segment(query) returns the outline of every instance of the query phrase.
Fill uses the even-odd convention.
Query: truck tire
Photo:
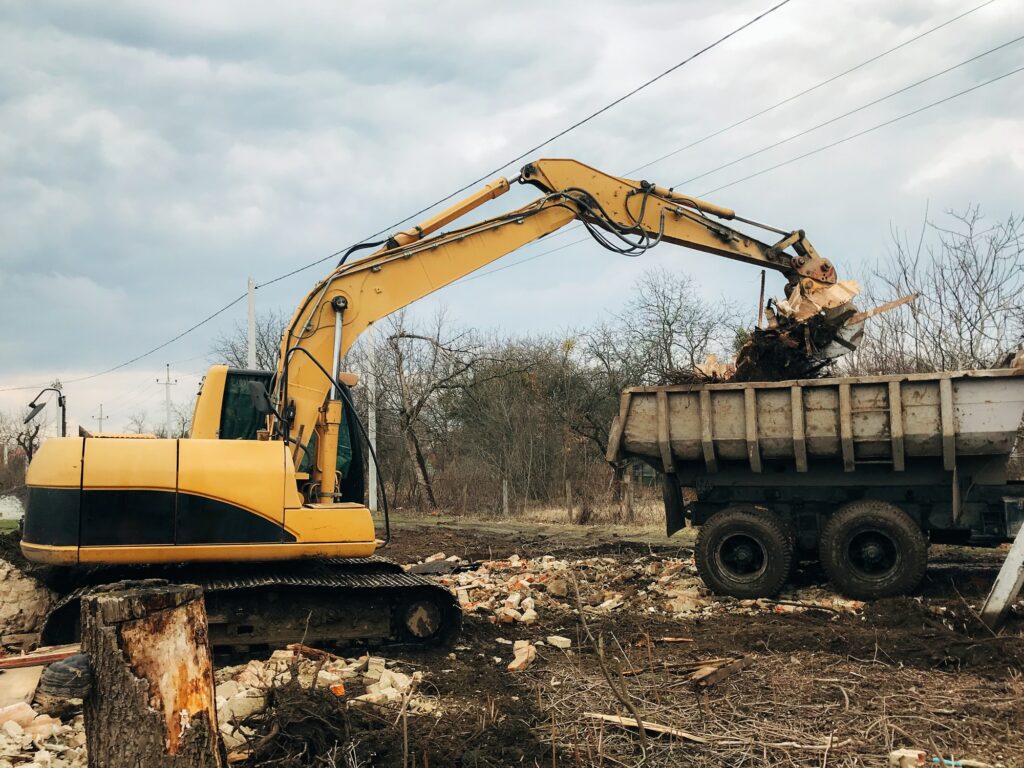
[[[819,548],[822,567],[835,587],[849,597],[862,600],[906,594],[917,588],[923,578],[927,564],[927,540],[923,531],[907,513],[894,504],[873,500],[862,500],[846,504],[830,517],[822,531]]]
[[[771,597],[779,591],[791,574],[793,559],[793,543],[791,533],[782,521],[768,511],[733,505],[715,513],[699,529],[695,550],[696,567],[706,585],[715,593],[742,598]]]

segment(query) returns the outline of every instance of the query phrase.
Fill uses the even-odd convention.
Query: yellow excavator
[[[775,303],[771,321],[783,329],[814,328],[800,342],[812,356],[826,356],[835,341],[848,345],[851,290],[840,290],[833,265],[818,255],[801,231],[783,231],[740,217],[727,208],[649,183],[611,176],[570,159],[544,159],[527,164],[514,179],[499,178],[443,212],[380,243],[357,246],[303,298],[283,334],[275,372],[212,367],[201,385],[189,439],[130,439],[100,434],[46,440],[28,469],[29,494],[21,546],[25,557],[65,575],[63,596],[45,623],[43,642],[67,642],[75,636],[79,597],[99,584],[126,577],[155,576],[198,583],[205,589],[211,641],[218,646],[257,646],[304,640],[317,643],[432,644],[452,639],[459,629],[461,611],[448,590],[375,554],[391,537],[385,502],[383,539],[378,537],[370,510],[363,504],[364,442],[349,392],[357,378],[340,370],[347,351],[371,323],[576,220],[604,247],[633,256],[665,242],[779,271],[788,278],[787,296]],[[543,196],[523,207],[470,225],[441,229],[518,183],[539,187]],[[780,236],[767,245],[725,224],[739,221]],[[369,256],[349,262],[352,251],[376,246]]]

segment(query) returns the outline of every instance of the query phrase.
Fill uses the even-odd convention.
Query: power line
[[[126,367],[168,346],[209,322],[236,304],[246,298],[246,294],[242,294],[203,319],[170,339],[129,360],[94,374],[68,379],[61,380],[62,385],[90,380],[103,376]],[[0,388],[0,392],[25,390],[39,388],[35,385],[30,386],[23,386]]]
[[[511,263],[500,266],[487,271],[468,276],[459,280],[454,284],[461,284],[492,275],[510,268],[521,265],[541,257],[591,240],[592,239],[588,236],[530,256]]]
[[[832,83],[913,43],[997,1],[998,0],[986,0],[986,1],[899,44],[867,59],[854,66],[748,116],[649,162],[627,172],[631,174],[655,164],[709,140],[772,111],[801,97]]]
[[[526,158],[535,152],[588,122],[701,56],[790,2],[790,0],[782,0],[775,5],[763,12],[662,72],[597,110],[492,170],[471,181],[448,194],[400,220],[365,237],[358,242],[364,242],[394,230],[406,222],[423,214],[441,204],[489,179],[511,165]],[[312,267],[339,256],[348,249],[343,248],[324,257],[262,283],[256,288],[261,288],[287,278]]]
[[[676,187],[688,184],[787,143],[899,95],[930,81],[1011,45],[1024,41],[1024,35],[1022,35],[917,81],[830,119],[746,154],[727,163],[718,166],[674,185]]]
[[[679,62],[538,144],[525,151],[484,175],[470,182],[427,206],[359,241],[361,243],[393,230],[399,226],[488,179],[492,176],[590,121],[718,46],[790,2],[790,0],[781,1]],[[132,364],[162,349],[210,321],[245,298],[247,294],[243,294],[207,317],[169,340],[127,361],[97,373],[68,380],[63,383],[75,383],[103,376]],[[348,249],[341,249],[324,257],[261,283],[257,288],[268,286],[341,255]],[[0,392],[36,388],[32,386],[0,388]]]
[[[956,93],[913,110],[843,138],[743,177],[702,193],[698,196],[707,195],[733,186],[790,164],[835,147],[927,110],[1024,71],[1024,66],[1016,69]]]
[[[1016,69],[911,111],[805,153],[710,190],[698,194],[697,197],[702,197],[739,184],[756,177],[832,148],[947,102],[1023,71],[1024,67]],[[590,238],[582,238],[563,245],[496,268],[461,279],[457,283],[462,283],[492,275],[498,272],[518,266],[550,253],[589,241]]]
[[[998,0],[987,1],[961,13],[851,67],[818,83],[675,150],[628,171],[624,175],[631,175],[711,139],[811,93],[893,53],[992,4]],[[849,112],[769,146],[685,182],[680,182],[677,187],[750,157],[804,135],[853,113]],[[855,110],[859,111],[924,82],[1015,42],[1019,42],[1023,38],[1017,38],[1012,41],[959,64]],[[530,261],[559,249],[552,249],[473,276],[461,279],[458,283],[467,282]],[[577,224],[547,236],[548,241],[565,236],[579,229],[581,225]],[[587,238],[574,241],[571,245],[587,242]]]

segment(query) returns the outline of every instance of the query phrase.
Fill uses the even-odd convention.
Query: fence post
[[[630,523],[635,523],[635,515],[633,485],[633,474],[631,465],[627,465],[625,469],[623,492],[623,497],[624,519]]]

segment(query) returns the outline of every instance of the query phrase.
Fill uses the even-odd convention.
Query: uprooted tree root
[[[815,378],[827,373],[833,368],[831,359],[823,358],[822,352],[837,340],[841,327],[834,318],[820,316],[801,322],[783,319],[771,328],[753,328],[737,352],[734,365],[721,365],[708,369],[700,367],[671,371],[666,377],[667,384],[700,384],[730,382],[763,382]]]
[[[267,709],[248,718],[243,725],[254,732],[248,743],[249,756],[238,764],[250,768],[304,768],[311,766],[330,768],[397,768],[401,766],[471,766],[483,768],[522,764],[531,765],[551,748],[538,742],[527,720],[537,717],[530,702],[496,701],[468,713],[441,718],[371,705],[352,707],[325,688],[305,688],[295,680],[269,690]]]
[[[326,689],[317,687],[305,688],[295,681],[268,690],[268,702],[265,710],[252,716],[245,721],[245,726],[256,732],[249,744],[250,753],[244,765],[253,768],[268,766],[287,768],[305,766],[362,766],[355,754],[356,744],[353,740],[349,714],[344,701]]]

